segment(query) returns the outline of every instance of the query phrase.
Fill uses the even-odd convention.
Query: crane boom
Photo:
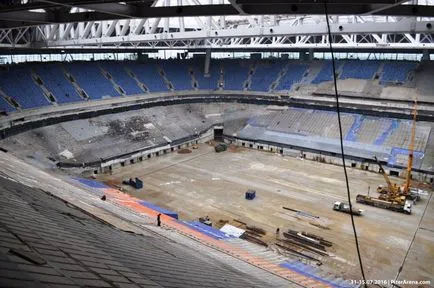
[[[407,168],[407,172],[405,184],[403,190],[404,194],[408,194],[409,193],[411,178],[412,167],[413,163],[414,153],[414,149],[415,135],[416,129],[417,109],[417,97],[414,102],[413,111],[412,110],[413,118],[411,131],[411,135],[409,147],[409,152]]]
[[[387,175],[383,167],[379,161],[378,160],[376,156],[374,156],[374,160],[376,161],[379,166],[379,173],[382,174],[388,186],[389,192],[393,194],[397,191],[394,190],[396,190],[394,186]]]

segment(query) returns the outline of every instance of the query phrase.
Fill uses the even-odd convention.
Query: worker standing
[[[160,228],[161,224],[161,213],[157,215],[157,226],[159,226]]]

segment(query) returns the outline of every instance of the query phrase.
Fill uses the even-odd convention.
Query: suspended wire
[[[397,274],[395,278],[395,281],[399,278],[400,274],[402,271],[404,267],[406,260],[411,249],[415,240],[418,231],[419,231],[423,218],[424,220],[425,213],[427,209],[433,195],[433,193],[431,193],[430,197],[420,219],[417,227],[413,235],[410,245],[409,245],[403,260],[398,270]]]
[[[345,158],[343,140],[343,136],[340,109],[338,91],[337,87],[336,70],[335,60],[334,55],[332,43],[332,38],[329,20],[327,5],[327,1],[324,1],[324,7],[327,26],[328,34],[329,46],[331,54],[334,86],[335,92],[336,108],[338,120],[340,147],[343,167],[346,185],[347,194],[350,211],[351,220],[352,228],[355,240],[356,247],[358,259],[362,276],[364,287],[367,288],[367,284],[360,252],[359,243],[355,224],[354,219],[353,210],[351,200],[351,196],[349,184],[348,176],[345,163]]]

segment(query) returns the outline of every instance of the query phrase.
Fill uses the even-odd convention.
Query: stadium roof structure
[[[356,1],[342,0],[261,0],[133,0],[118,1],[104,0],[11,0],[0,2],[0,51],[10,52],[27,50],[41,51],[85,49],[94,50],[148,50],[171,49],[201,50],[208,49],[229,51],[230,50],[314,50],[319,51],[328,49],[328,41],[324,2],[326,2],[329,16],[334,47],[338,50],[386,50],[417,51],[432,50],[434,46],[434,1],[430,0],[421,1],[373,0]]]

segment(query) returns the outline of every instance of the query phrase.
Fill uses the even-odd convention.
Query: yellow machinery
[[[379,185],[377,188],[377,192],[381,194],[387,194],[391,192],[391,193],[395,194],[399,193],[400,188],[396,183],[392,183],[389,178],[380,162],[378,160],[376,156],[374,156],[374,160],[376,161],[379,166],[379,173],[382,174],[387,184],[387,187],[382,186],[384,185]]]
[[[411,173],[413,164],[414,152],[414,147],[416,127],[417,111],[417,99],[415,99],[413,110],[413,119],[409,147],[408,151],[409,155],[408,159],[406,181],[402,187],[398,186],[396,183],[392,183],[386,173],[381,164],[375,156],[374,158],[380,168],[379,171],[383,176],[387,184],[387,188],[380,184],[377,188],[377,192],[381,194],[379,199],[396,203],[400,204],[405,202],[406,198],[412,198],[410,193],[411,177]]]
[[[416,98],[414,103],[413,110],[413,121],[412,125],[410,142],[409,147],[409,154],[407,167],[407,171],[406,180],[404,186],[402,190],[403,195],[406,196],[410,194],[411,176],[414,154],[414,146],[416,129],[417,109],[417,98]]]

